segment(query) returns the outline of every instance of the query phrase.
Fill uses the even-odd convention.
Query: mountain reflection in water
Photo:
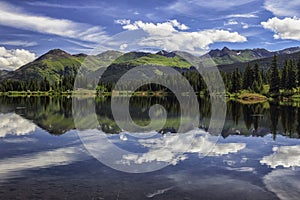
[[[186,133],[176,134],[180,123],[180,108],[178,102],[172,97],[154,98],[131,98],[130,103],[131,118],[139,125],[147,125],[150,119],[148,113],[151,105],[159,104],[164,106],[167,112],[167,120],[163,130],[152,130],[156,135],[151,138],[136,139],[132,134],[119,129],[113,118],[110,108],[110,98],[96,99],[96,110],[100,128],[114,144],[131,152],[139,152],[139,155],[129,153],[117,160],[119,164],[129,167],[156,162],[170,163],[168,167],[154,172],[142,174],[129,174],[116,171],[102,164],[92,157],[83,145],[75,128],[72,115],[72,99],[65,97],[0,97],[0,197],[7,199],[64,199],[68,198],[109,199],[206,199],[228,199],[242,196],[246,199],[297,199],[300,195],[300,142],[299,138],[300,126],[300,105],[278,105],[270,103],[243,105],[237,102],[228,102],[225,126],[220,136],[211,134],[210,138],[218,142],[208,152],[206,147],[211,145],[211,141],[206,138],[211,112],[209,99],[199,99],[200,105],[200,118],[199,127],[186,127]],[[184,140],[189,139],[191,133],[196,135],[195,141],[187,151],[181,153]],[[83,105],[88,105],[94,99],[81,99]]]

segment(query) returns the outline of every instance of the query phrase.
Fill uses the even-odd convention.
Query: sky
[[[14,0],[0,1],[0,69],[13,70],[43,54],[52,49],[59,48],[73,54],[78,53],[90,53],[95,48],[101,51],[112,49],[126,52],[131,51],[154,51],[163,49],[169,51],[179,50],[189,52],[196,55],[201,55],[212,49],[227,47],[231,49],[260,48],[265,48],[273,51],[295,46],[300,46],[300,0],[287,1],[283,0],[233,0],[229,1],[219,0],[170,0],[166,1],[158,0],[143,1],[139,0],[68,0],[62,1],[54,0],[44,1],[32,0],[28,1]]]

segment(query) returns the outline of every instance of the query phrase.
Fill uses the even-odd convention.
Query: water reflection
[[[68,165],[74,162],[82,160],[86,156],[86,152],[83,147],[77,147],[64,147],[47,151],[29,154],[21,155],[16,157],[8,158],[0,160],[0,176],[1,180],[8,178],[12,178],[18,176],[21,172],[26,170],[44,168],[48,168],[56,166]]]
[[[190,199],[197,199],[201,198],[206,199],[239,199],[242,195],[242,199],[262,199],[266,200],[270,199],[274,200],[277,199],[275,195],[263,188],[250,181],[244,180],[244,178],[238,177],[235,175],[228,173],[223,175],[217,168],[213,167],[214,172],[216,173],[212,174],[206,167],[199,173],[192,173],[185,171],[179,174],[172,174],[167,177],[172,179],[178,188],[179,188],[189,195]]]
[[[263,181],[267,188],[279,197],[280,199],[285,200],[285,199],[292,200],[298,200],[300,195],[300,173],[299,169],[294,170],[282,169],[278,169],[280,170],[275,170],[263,177]]]
[[[124,155],[120,163],[129,165],[133,163],[138,164],[154,162],[154,161],[161,162],[165,162],[170,164],[175,165],[179,162],[187,159],[189,154],[193,153],[198,155],[200,159],[206,156],[221,156],[226,155],[232,153],[236,153],[245,148],[247,144],[241,143],[220,143],[214,144],[217,140],[210,137],[208,133],[200,130],[194,130],[183,134],[168,134],[163,137],[147,139],[141,139],[137,141],[140,145],[147,148],[147,152],[140,155],[134,154],[130,154]],[[191,139],[193,142],[189,148],[185,147]],[[187,151],[183,152],[184,148]]]
[[[148,111],[152,104],[162,104],[168,112],[167,123],[163,130],[154,130],[157,136],[146,139],[136,139],[130,133],[120,130],[114,122],[110,109],[110,99],[96,99],[96,108],[99,124],[98,128],[106,132],[106,136],[116,145],[131,152],[139,152],[139,156],[129,153],[118,159],[119,163],[125,165],[130,168],[134,165],[146,165],[152,162],[165,162],[174,165],[152,173],[135,175],[118,172],[106,167],[90,156],[84,148],[75,130],[72,115],[72,99],[65,97],[20,97],[16,98],[0,97],[0,177],[1,181],[0,194],[3,199],[16,199],[16,193],[19,199],[43,199],[47,195],[53,199],[64,199],[73,197],[115,199],[131,199],[135,200],[148,198],[165,199],[225,199],[235,198],[241,196],[248,199],[298,199],[300,188],[300,145],[299,135],[300,125],[300,105],[280,105],[272,103],[267,103],[251,105],[243,105],[237,102],[228,102],[226,122],[222,135],[215,146],[208,152],[206,147],[211,145],[211,141],[207,139],[205,130],[209,122],[211,109],[208,98],[201,98],[199,129],[187,130],[185,134],[171,133],[177,131],[180,113],[178,102],[171,97],[155,98],[132,98],[130,111],[134,121],[141,125],[147,125],[149,121]],[[182,155],[184,140],[188,140],[190,136],[189,132],[197,133],[197,137],[189,149]],[[107,154],[114,157],[111,151],[107,148]],[[84,99],[84,105],[93,99]],[[94,140],[90,138],[91,145],[96,144]],[[96,149],[108,147],[99,146],[95,145]],[[158,149],[168,146],[162,150]]]
[[[35,124],[41,128],[46,130],[51,134],[59,135],[63,134],[69,130],[74,129],[74,125],[72,117],[72,108],[71,110],[72,102],[70,98],[64,97],[11,97],[0,97],[0,112],[5,114],[10,113],[15,113],[31,121]]]
[[[274,153],[271,155],[263,157],[261,161],[260,162],[261,164],[265,164],[273,168],[275,168],[279,166],[282,166],[286,168],[293,167],[300,167],[300,145],[296,145],[294,146],[288,146],[274,147],[273,150]]]
[[[239,135],[250,136],[263,137],[271,133],[273,134],[273,137],[275,141],[277,134],[283,135],[292,138],[299,138],[300,136],[299,128],[300,118],[300,108],[291,106],[283,105],[282,106],[275,104],[266,102],[259,104],[255,104],[243,105],[238,102],[228,102],[227,125],[222,133],[223,137],[227,137],[230,135]]]
[[[0,112],[0,138],[7,137],[5,136],[11,135],[15,135],[17,136],[31,134],[29,133],[35,131],[36,127],[33,123],[14,113],[2,114]]]
[[[293,107],[293,105],[279,105],[271,103],[267,103],[247,105],[243,105],[237,102],[231,101],[227,103],[227,116],[222,136],[225,138],[231,135],[258,136],[262,137],[272,133],[275,140],[278,134],[293,138],[300,138],[300,107]],[[31,121],[35,124],[51,134],[60,135],[70,130],[74,129],[74,124],[72,116],[72,99],[65,97],[20,97],[16,98],[6,97],[1,97],[0,100],[1,107],[0,112],[4,114],[15,113],[14,117],[19,115]],[[163,130],[155,130],[163,133],[172,132],[176,132],[180,123],[180,109],[178,101],[174,98],[170,97],[153,98],[141,97],[135,97],[130,99],[130,111],[132,119],[139,125],[145,126],[149,124],[149,109],[152,105],[159,104],[163,106],[167,112],[167,120]],[[113,134],[122,132],[114,121],[110,107],[110,98],[96,98],[96,110],[100,127],[102,131]],[[205,130],[209,125],[211,113],[211,106],[208,98],[199,98],[200,106],[200,116],[199,127]],[[87,105],[94,99],[84,99],[83,105]],[[192,127],[187,126],[186,131],[190,131]],[[190,119],[182,119],[188,121]]]

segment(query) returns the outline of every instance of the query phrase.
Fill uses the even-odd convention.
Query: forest
[[[299,60],[290,59],[285,61],[283,67],[279,68],[277,57],[275,54],[272,62],[267,70],[263,70],[257,63],[253,66],[249,64],[243,72],[237,68],[232,72],[228,72],[220,71],[226,88],[227,95],[231,95],[237,94],[244,92],[255,93],[274,98],[281,97],[288,97],[299,94],[300,80],[300,57]],[[0,84],[0,92],[4,93],[15,92],[27,92],[29,93],[33,91],[45,92],[58,94],[64,92],[70,92],[74,89],[74,84],[77,73],[76,71],[67,75],[62,75],[59,81],[52,82],[44,78],[41,82],[36,79],[31,79],[26,81],[20,80],[10,80],[4,79]],[[76,88],[83,88],[89,90],[95,90],[98,95],[105,93],[109,93],[114,89],[115,81],[91,81],[86,77],[78,75],[76,83]],[[199,73],[195,70],[190,69],[182,71],[180,76],[184,76],[189,82],[196,93],[201,93],[206,94],[207,88],[203,79]],[[166,85],[173,85],[179,90],[182,86],[179,75],[161,75],[157,78],[164,81]],[[150,92],[161,91],[167,93],[171,93],[165,86],[156,84],[148,84],[140,87],[137,91],[143,91]],[[139,80],[129,80],[123,84],[121,89],[125,91],[130,91],[133,82],[138,81]]]

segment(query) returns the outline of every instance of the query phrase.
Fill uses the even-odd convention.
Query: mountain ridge
[[[263,48],[246,49],[238,50],[240,49],[234,50],[232,50],[227,47],[222,48],[224,49],[215,49],[210,51],[206,54],[202,56],[199,57],[202,58],[212,58],[217,65],[228,65],[236,63],[250,62],[251,61],[274,56],[275,54],[279,55],[284,54],[292,54],[300,51],[300,47],[292,47],[277,51],[270,51]]]
[[[33,61],[26,64],[22,66],[14,71],[5,71],[3,69],[0,73],[0,81],[5,79],[18,80],[22,80],[26,81],[31,79],[35,79],[40,81],[46,78],[51,82],[56,82],[60,80],[62,76],[66,76],[73,75],[77,74],[78,72],[84,74],[91,73],[101,67],[107,67],[114,59],[122,54],[121,52],[113,51],[106,51],[97,55],[89,56],[93,59],[94,65],[90,65],[82,66],[83,62],[88,55],[84,54],[76,54],[72,55],[60,49],[54,49],[50,50]],[[97,64],[97,69],[91,68]]]
[[[35,60],[22,66],[14,71],[10,71],[0,70],[0,81],[6,79],[26,81],[32,79],[41,80],[46,79],[53,83],[59,81],[64,76],[73,76],[77,74],[87,75],[89,77],[99,78],[100,75],[107,69],[111,70],[110,73],[104,73],[107,77],[112,76],[116,76],[117,73],[122,73],[136,66],[149,66],[172,67],[179,71],[183,71],[191,69],[192,65],[188,62],[190,54],[186,52],[175,51],[171,52],[162,50],[155,53],[139,52],[132,52],[124,53],[112,50],[106,51],[97,55],[93,55],[89,56],[81,53],[72,55],[60,49],[52,49]],[[280,67],[282,65],[283,61],[291,58],[295,59],[299,59],[300,55],[300,47],[294,47],[272,52],[262,48],[238,50],[232,50],[225,46],[222,50],[218,49],[212,50],[199,58],[205,58],[209,57],[213,59],[221,70],[229,72],[237,68],[243,71],[248,64],[253,65],[257,63],[261,66],[259,67],[266,69],[270,64],[274,55],[277,53]],[[87,64],[82,67],[83,61],[88,57],[92,63],[91,65]],[[160,73],[158,69],[156,73]]]

